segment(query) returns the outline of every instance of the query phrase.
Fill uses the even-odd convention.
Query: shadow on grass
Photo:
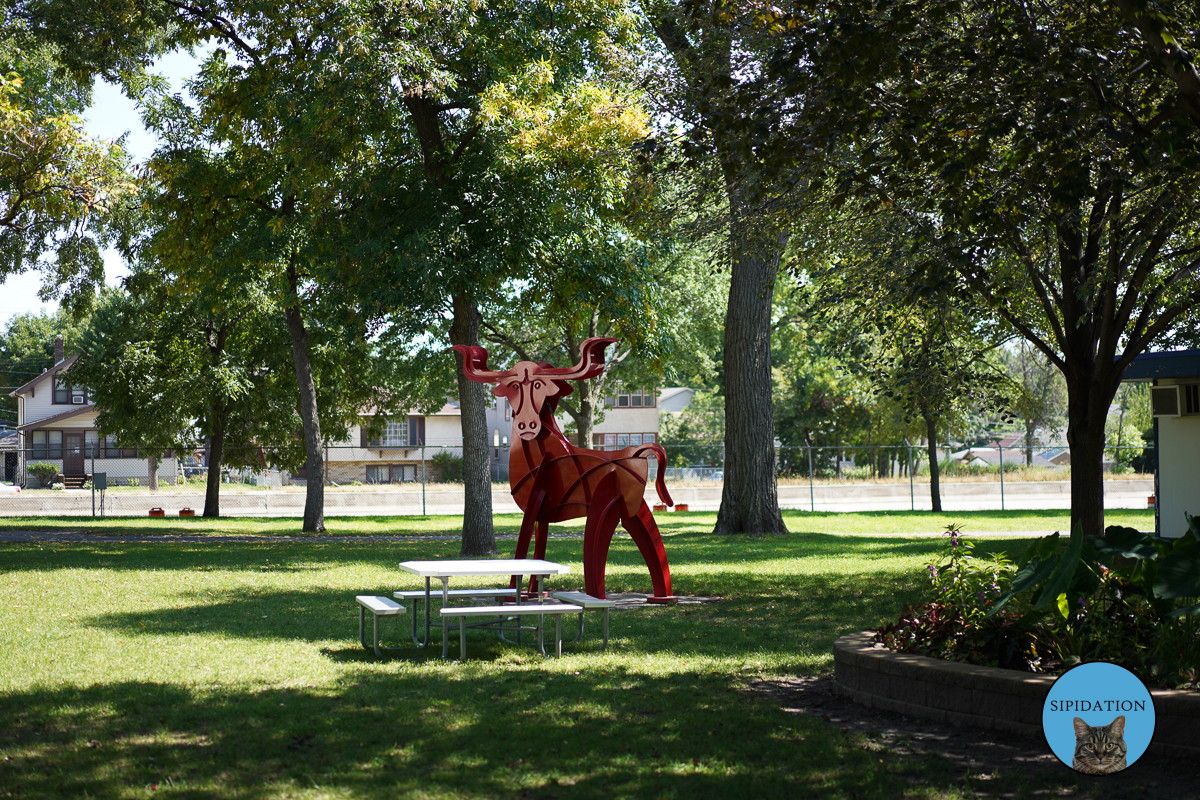
[[[748,696],[726,676],[682,674],[660,679],[613,670],[547,674],[519,666],[504,669],[471,667],[414,670],[392,664],[392,670],[343,680],[334,689],[276,688],[259,691],[128,682],[80,688],[48,688],[0,696],[0,713],[6,721],[1,737],[0,784],[16,796],[34,798],[142,796],[160,788],[186,798],[269,798],[320,787],[326,793],[352,797],[707,798],[745,797],[892,798],[919,765],[901,758],[879,759],[822,721],[783,713],[770,700]]]

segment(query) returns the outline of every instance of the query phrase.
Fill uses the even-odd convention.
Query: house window
[[[594,434],[593,443],[597,449],[610,450],[620,449],[631,446],[654,443],[656,439],[656,433],[635,433],[611,434]]]
[[[366,467],[366,482],[370,484],[399,483],[416,481],[416,465],[402,465],[394,464],[392,465],[371,465]]]
[[[71,383],[69,375],[60,373],[55,378],[52,404],[71,404],[80,405],[87,403],[87,387]]]
[[[416,416],[405,418],[390,418],[386,421],[381,438],[362,442],[364,446],[374,448],[397,448],[422,446],[424,442],[424,417]],[[362,436],[366,440],[365,429]]]
[[[406,420],[389,419],[385,426],[383,437],[381,444],[386,447],[393,447],[406,446],[408,443],[408,425]]]
[[[648,408],[656,406],[656,389],[632,389],[627,391],[622,387],[617,394],[606,398],[606,404],[611,407],[624,408]]]
[[[31,459],[61,459],[63,454],[62,448],[63,436],[62,431],[33,431],[31,437]]]
[[[118,445],[117,440],[115,435],[107,435],[103,441],[103,450],[105,458],[137,458],[137,448],[122,448]]]

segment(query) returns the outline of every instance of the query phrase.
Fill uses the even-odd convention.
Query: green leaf
[[[1133,528],[1118,526],[1109,526],[1105,531],[1102,539],[1093,539],[1091,543],[1100,554],[1115,557],[1139,559],[1153,558],[1157,556],[1158,552],[1151,537]]]
[[[1020,568],[1014,577],[1009,591],[1002,595],[992,607],[985,616],[991,616],[998,612],[1005,604],[1018,594],[1042,583],[1051,573],[1055,566],[1055,559],[1050,559],[1030,561]]]
[[[1057,610],[1064,620],[1068,618],[1070,610],[1067,595],[1066,593],[1062,593],[1057,596],[1056,601]]]
[[[1200,597],[1200,544],[1191,544],[1170,552],[1163,560],[1159,568],[1153,586],[1154,595],[1161,598]]]
[[[1076,568],[1080,560],[1080,555],[1085,539],[1082,530],[1082,525],[1077,523],[1072,531],[1070,541],[1065,551],[1060,557],[1057,565],[1032,603],[1034,609],[1044,608],[1069,587]]]
[[[1169,616],[1176,618],[1194,615],[1200,615],[1200,603],[1197,604],[1177,609],[1171,612]]]

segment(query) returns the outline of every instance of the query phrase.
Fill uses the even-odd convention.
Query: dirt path
[[[1185,759],[1146,754],[1123,773],[1109,776],[1082,776],[1059,762],[1042,740],[945,724],[865,707],[835,693],[832,676],[818,677],[799,677],[755,683],[751,689],[777,698],[785,712],[817,716],[849,733],[861,736],[864,748],[910,757],[931,757],[939,761],[944,775],[966,795],[982,798],[1117,798],[1121,800],[1197,800],[1200,796],[1200,764]]]

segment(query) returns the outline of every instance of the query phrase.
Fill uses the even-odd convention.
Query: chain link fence
[[[202,514],[210,469],[210,456],[204,449],[168,453],[156,460],[135,449],[116,449],[94,441],[50,443],[38,449],[0,450],[0,516],[144,516],[156,508],[165,515]],[[430,442],[417,447],[331,446],[324,449],[326,516],[461,514],[464,505],[462,444]],[[854,510],[923,509],[931,506],[928,450],[920,445],[859,447],[776,447],[780,507],[808,510]],[[1062,447],[994,447],[938,449],[942,500],[945,508],[1069,508],[1070,451]],[[220,472],[220,511],[225,516],[302,516],[307,484],[305,472],[276,466],[263,451],[227,450]],[[697,444],[667,447],[666,483],[674,501],[692,510],[715,510],[719,505],[727,465],[722,445]],[[1112,507],[1145,507],[1154,487],[1153,448],[1125,447],[1106,450],[1106,501]],[[494,511],[518,512],[508,489],[508,447],[489,447]],[[646,498],[652,505],[660,502],[653,487],[659,465],[651,456]]]

